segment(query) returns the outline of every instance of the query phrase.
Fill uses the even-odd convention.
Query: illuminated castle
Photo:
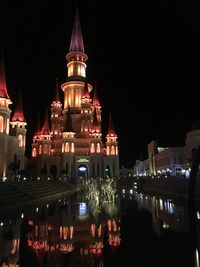
[[[15,110],[11,120],[10,121],[11,115],[11,110],[9,106],[13,103],[12,102],[8,94],[7,89],[6,83],[4,62],[3,58],[3,54],[1,52],[0,57],[0,179],[10,173],[8,170],[18,172],[16,171],[24,169],[24,158],[26,138],[26,128],[25,128],[27,124],[24,117],[22,102],[21,93],[19,95]]]
[[[78,11],[77,10],[75,17],[71,39],[69,53],[66,55],[68,72],[66,82],[61,85],[61,88],[64,93],[64,105],[60,101],[57,81],[55,97],[51,104],[51,127],[49,127],[48,116],[47,110],[42,128],[38,125],[33,138],[32,149],[32,159],[36,166],[38,175],[43,174],[55,177],[60,177],[65,175],[71,178],[75,177],[98,178],[96,177],[118,176],[119,172],[119,166],[117,136],[112,125],[112,120],[110,114],[108,130],[106,137],[106,144],[104,145],[102,141],[101,122],[101,108],[99,100],[97,96],[96,88],[93,89],[92,85],[87,82],[86,73],[86,62],[88,58],[85,53]],[[93,99],[90,94],[92,91]]]

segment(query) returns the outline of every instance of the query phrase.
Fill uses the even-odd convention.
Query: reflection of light
[[[79,171],[86,171],[86,167],[82,166],[80,168],[79,166]]]
[[[22,220],[24,218],[24,214],[22,212],[21,216]]]
[[[197,212],[197,219],[199,219],[200,221],[200,212],[198,210]]]
[[[84,203],[80,203],[79,206],[79,215],[86,215],[86,207],[87,209],[86,203],[82,202]]]
[[[199,253],[197,248],[196,251],[196,267],[199,267],[200,266],[199,263]]]

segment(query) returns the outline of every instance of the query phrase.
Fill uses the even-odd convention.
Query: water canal
[[[95,267],[144,266],[156,266],[160,267],[185,266],[190,267],[194,266],[199,267],[199,240],[197,240],[197,245],[194,249],[189,231],[187,203],[183,200],[146,195],[135,191],[129,190],[129,192],[121,193],[112,201],[103,201],[103,199],[90,201],[82,194],[76,194],[64,199],[59,199],[27,209],[21,209],[14,213],[1,215],[0,222],[0,266],[9,267],[21,266],[30,267],[68,267],[91,266]],[[200,205],[197,203],[197,238],[199,233]]]

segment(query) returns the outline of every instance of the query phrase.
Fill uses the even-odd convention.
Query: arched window
[[[33,148],[32,153],[32,157],[36,157],[37,156],[37,152],[36,148]]]
[[[115,148],[112,144],[111,149],[111,155],[115,155]]]
[[[97,143],[97,151],[96,149],[97,153],[100,153],[101,152],[100,143]]]
[[[0,116],[0,133],[3,133],[3,118],[4,117]]]
[[[42,147],[40,143],[39,148],[39,154],[43,153],[42,152]]]
[[[67,141],[65,144],[65,152],[69,152],[69,143]]]
[[[95,150],[94,143],[91,143],[91,153],[95,153]]]
[[[20,134],[18,137],[18,139],[19,147],[23,147],[23,136]]]
[[[7,118],[6,133],[9,134],[9,118]]]

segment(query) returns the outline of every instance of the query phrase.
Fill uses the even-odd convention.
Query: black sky
[[[199,64],[200,56],[199,49],[200,45],[199,36],[199,17],[198,10],[191,1],[122,1],[118,3],[114,1],[86,1],[79,1],[79,8],[85,51],[89,58],[87,65],[87,74],[88,80],[92,85],[96,80],[98,93],[101,102],[104,122],[103,127],[107,127],[108,114],[111,109],[117,134],[119,138],[120,164],[129,167],[133,166],[135,159],[147,156],[147,143],[153,139],[158,139],[161,145],[183,145],[186,133],[190,130],[194,120],[200,117],[199,100],[198,94],[199,88]],[[0,28],[0,46],[4,51],[8,92],[12,100],[16,99],[17,93],[21,84],[24,103],[24,110],[28,125],[27,153],[29,154],[32,135],[36,124],[37,111],[44,112],[46,103],[50,106],[54,92],[56,76],[60,84],[65,81],[66,73],[66,63],[65,56],[68,51],[73,23],[75,8],[75,1],[70,0],[62,1],[26,1],[4,1],[1,5]]]

